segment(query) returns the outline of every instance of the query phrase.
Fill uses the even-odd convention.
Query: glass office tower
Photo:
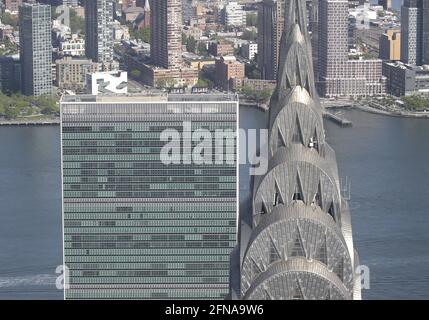
[[[165,129],[175,129],[183,138],[180,147],[185,158],[196,149],[182,148],[190,132],[184,132],[183,122],[191,124],[192,130],[207,129],[212,133],[216,130],[223,129],[236,131],[238,103],[233,96],[183,95],[169,97],[120,97],[66,96],[61,101],[62,131],[62,152],[64,259],[70,275],[65,292],[65,299],[223,299],[229,292],[229,255],[236,242],[237,224],[237,163],[207,164],[166,164],[160,160],[160,149],[168,143],[160,140],[161,134]],[[224,153],[236,156],[236,140],[229,146],[225,140]]]

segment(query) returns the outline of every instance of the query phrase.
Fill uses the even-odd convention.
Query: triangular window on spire
[[[280,204],[284,205],[285,203],[282,194],[278,185],[277,181],[275,179],[275,190],[273,202],[273,207],[275,207]]]
[[[261,209],[260,214],[263,215],[267,214],[268,213],[268,209],[264,200],[262,199]]]
[[[301,69],[299,59],[301,57],[297,56],[296,59],[296,75],[297,79],[296,80],[296,84],[301,86],[302,88],[303,86],[303,84],[301,74]]]
[[[272,239],[270,239],[269,259],[269,264],[271,264],[277,261],[280,261],[281,259],[281,257]]]
[[[335,212],[334,202],[332,201],[330,205],[328,210],[328,214],[335,220],[333,221],[336,221]]]
[[[298,115],[296,117],[296,121],[294,129],[294,132],[292,138],[293,143],[299,143],[304,144],[302,134],[301,128],[299,120]]]
[[[318,139],[317,128],[315,128],[314,132],[311,138],[308,146],[309,148],[313,148],[317,150],[319,153],[319,143]]]
[[[299,230],[299,229],[297,226],[295,238],[290,256],[295,257],[306,257],[305,252],[301,236]]]
[[[286,73],[285,77],[286,79],[286,87],[287,89],[291,89],[292,87],[291,83],[290,82],[288,74]]]
[[[302,189],[301,181],[298,172],[297,174],[295,188],[294,193],[292,199],[294,201],[304,201],[304,195]]]
[[[277,133],[278,134],[277,139],[277,148],[284,147],[286,147],[286,143],[283,135],[279,127]]]
[[[294,290],[292,296],[292,300],[304,300],[304,298],[301,287],[299,283],[298,279],[295,280],[295,285]]]
[[[314,199],[312,203],[313,204],[321,208],[322,208],[322,199],[321,184],[319,180],[318,188],[316,193],[314,197]]]
[[[309,94],[311,95],[310,86],[310,82],[308,76],[306,76],[305,79],[304,87]]]

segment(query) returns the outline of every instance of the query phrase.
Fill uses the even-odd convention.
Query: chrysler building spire
[[[282,36],[277,87],[270,102],[269,139],[269,167],[267,173],[254,181],[253,200],[253,223],[250,237],[241,262],[240,296],[244,299],[360,299],[360,278],[354,273],[359,262],[353,246],[350,212],[347,202],[342,198],[335,153],[326,142],[323,124],[322,107],[315,89],[310,40],[307,32],[305,0],[288,0],[285,9],[285,28]]]

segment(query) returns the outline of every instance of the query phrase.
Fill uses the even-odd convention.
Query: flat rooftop
[[[142,94],[110,95],[63,95],[61,99],[61,103],[86,103],[84,102],[92,103],[96,102],[103,103],[126,103],[139,102],[172,101],[191,102],[206,101],[238,101],[238,96],[235,94],[209,93],[181,94],[169,94],[156,91]]]

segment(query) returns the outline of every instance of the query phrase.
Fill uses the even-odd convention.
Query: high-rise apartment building
[[[319,79],[318,83],[320,95],[327,97],[356,96],[363,96],[380,95],[385,93],[386,78],[382,76],[382,60],[378,59],[368,60],[364,59],[360,60],[349,60],[348,56],[349,28],[349,2],[346,0],[319,0],[319,8],[318,13],[319,25],[318,36],[318,69]]]
[[[422,64],[427,65],[429,65],[429,0],[422,0],[422,18],[423,16],[422,25],[422,37],[423,41],[422,48]]]
[[[313,49],[312,51],[313,63],[313,67],[315,76],[316,84],[319,78],[319,61],[318,57],[319,51],[318,52],[319,30],[319,5],[318,0],[311,0],[311,9],[309,15],[309,28],[311,32],[311,44]]]
[[[277,76],[277,67],[278,69],[280,39],[284,28],[284,6],[285,0],[264,0],[259,4],[258,13],[258,64],[261,71],[262,79],[271,80],[275,80]]]
[[[234,95],[184,95],[154,96],[148,95],[144,97],[128,96],[115,97],[99,96],[65,96],[61,102],[63,207],[64,229],[64,263],[70,269],[65,295],[67,299],[223,299],[228,294],[230,252],[236,243],[237,233],[237,172],[235,139],[210,140],[218,133],[236,136],[238,103]],[[160,155],[173,136],[178,139],[165,155],[171,155],[172,163],[166,163]],[[210,146],[224,151],[216,153],[199,149],[201,134]]]
[[[166,69],[178,67],[181,63],[181,39],[182,35],[181,31],[182,21],[182,0],[158,0],[151,3],[151,59],[153,64]]]
[[[52,52],[51,29],[51,6],[34,3],[24,3],[19,10],[20,36],[20,55],[22,75],[22,92],[26,95],[49,95],[53,93],[52,78]]]
[[[379,47],[379,58],[385,60],[397,61],[401,59],[400,52],[401,54],[401,34],[400,30],[390,29],[380,36]]]
[[[384,9],[387,10],[392,8],[392,0],[378,0],[378,3],[381,7],[382,5]]]
[[[429,64],[429,0],[405,0],[401,9],[401,61],[407,64],[422,65]]]
[[[222,11],[221,20],[224,25],[229,26],[236,27],[240,27],[246,24],[246,11],[243,10],[243,5],[242,5],[235,1],[229,1],[225,6]]]
[[[85,24],[86,28],[85,45],[85,49],[86,57],[93,60],[95,62],[100,63],[102,70],[107,71],[114,69],[113,52],[113,0],[85,0]]]
[[[422,0],[405,0],[401,10],[401,59],[404,63],[411,64],[420,65],[422,64],[423,32],[423,23]]]
[[[337,62],[342,62],[347,59],[348,49],[348,22],[348,7],[349,5],[347,0],[320,0],[319,3],[319,59],[320,69],[324,76],[334,74],[338,71],[340,71]]]
[[[226,91],[229,91],[234,88],[233,83],[235,81],[242,81],[245,77],[245,65],[237,60],[235,56],[225,56],[216,58],[215,65],[215,80],[216,86]]]

